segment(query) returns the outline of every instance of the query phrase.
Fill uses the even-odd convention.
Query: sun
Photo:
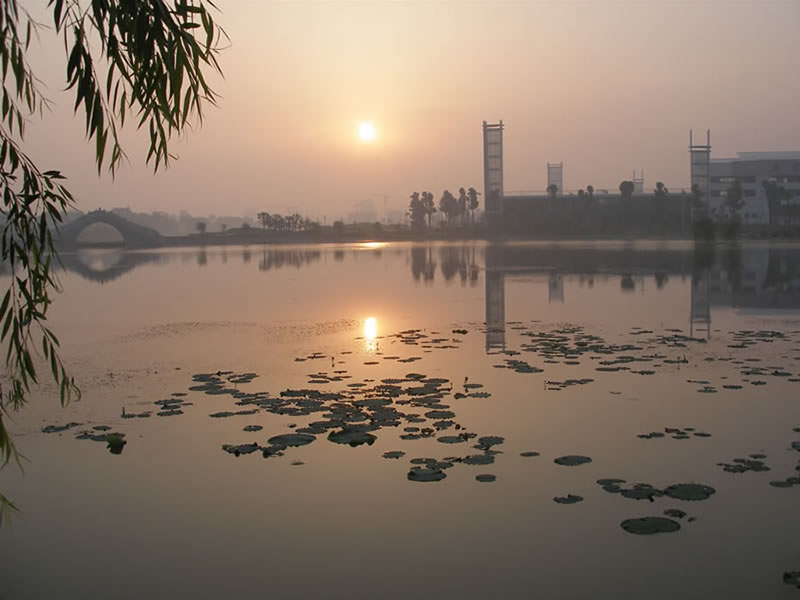
[[[361,122],[359,125],[358,134],[360,139],[364,141],[371,141],[375,139],[376,135],[376,130],[374,126],[371,122]]]

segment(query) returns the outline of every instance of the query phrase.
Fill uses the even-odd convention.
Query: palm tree
[[[470,187],[467,192],[468,202],[468,206],[470,213],[470,219],[472,224],[474,225],[474,212],[479,206],[478,197],[480,194],[474,187]]]
[[[463,227],[465,217],[467,212],[467,206],[468,202],[467,195],[465,188],[461,187],[459,190],[459,195],[457,203],[458,214],[461,220],[462,225]]]

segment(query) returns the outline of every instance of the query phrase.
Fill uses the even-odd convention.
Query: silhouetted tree
[[[458,214],[463,226],[467,212],[468,208],[467,209],[468,202],[466,189],[462,187],[459,190],[459,196],[457,202],[457,208]]]
[[[433,194],[423,190],[421,199],[423,204],[424,209],[428,219],[428,225],[430,230],[432,224],[432,214],[436,212],[436,208],[434,202],[434,198]]]
[[[257,219],[262,223],[262,228],[266,229],[271,223],[271,217],[269,213],[265,212],[261,212],[257,214]]]
[[[634,182],[629,180],[625,180],[620,183],[619,188],[621,195],[624,200],[631,200],[635,187]]]
[[[662,228],[668,225],[662,221],[666,216],[669,192],[665,185],[660,181],[656,183],[656,187],[654,190],[654,211],[660,223],[656,225]]]
[[[551,200],[555,200],[559,191],[558,185],[554,184],[549,184],[546,189],[547,193]]]
[[[206,231],[207,226],[206,222],[202,221],[198,221],[195,226],[196,230],[199,234],[204,234]]]
[[[743,191],[739,180],[734,180],[727,189],[724,203],[725,213],[725,220],[724,237],[727,239],[734,239],[737,237],[741,223],[740,211],[744,204],[743,197]]]
[[[0,466],[19,458],[2,418],[23,407],[32,384],[42,384],[40,364],[54,377],[56,394],[64,404],[81,393],[60,357],[57,338],[44,321],[60,287],[53,271],[60,262],[54,243],[58,227],[75,203],[60,171],[37,163],[26,151],[25,123],[48,116],[50,101],[44,94],[62,87],[44,85],[32,68],[43,63],[38,55],[51,45],[37,42],[40,34],[62,38],[64,86],[74,97],[74,111],[84,113],[86,138],[93,143],[93,161],[99,173],[106,167],[114,174],[126,158],[121,139],[126,119],[138,122],[138,127],[150,133],[146,162],[157,170],[168,167],[174,154],[169,145],[203,118],[204,108],[217,98],[206,77],[219,69],[217,60],[222,32],[215,23],[208,2],[133,2],[117,0],[96,0],[89,2],[54,0],[38,4],[35,12],[30,2],[4,0],[0,2],[0,63],[2,70],[0,133],[0,196],[4,200],[0,212],[0,253],[7,276],[3,276],[4,300],[0,305],[0,318],[4,324],[0,338],[6,349],[0,407]],[[14,505],[0,493],[0,525]],[[50,12],[48,27],[38,22],[38,8]],[[59,62],[60,49],[53,44],[55,55],[45,60]]]
[[[480,193],[476,191],[475,187],[470,187],[467,192],[468,200],[468,206],[470,213],[470,219],[472,224],[474,224],[474,211],[479,207],[478,196]]]
[[[591,184],[587,186],[586,191],[589,198],[592,199],[594,198],[594,188]]]
[[[411,227],[414,229],[420,229],[425,226],[426,212],[424,204],[418,192],[413,192],[410,197],[411,199],[408,214],[410,219]]]
[[[439,209],[446,217],[448,225],[450,225],[451,221],[458,211],[458,200],[447,190],[445,190],[442,195],[439,202]]]

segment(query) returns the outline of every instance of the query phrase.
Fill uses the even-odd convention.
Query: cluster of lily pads
[[[675,428],[665,427],[663,432],[654,431],[652,432],[641,434],[637,434],[637,437],[641,439],[651,439],[664,438],[671,435],[672,439],[683,440],[690,439],[691,437],[704,438],[711,437],[711,434],[703,431],[698,431],[693,427]]]
[[[483,332],[512,330],[523,338],[518,350],[507,349],[502,353],[516,358],[505,358],[503,363],[495,364],[495,368],[507,368],[519,373],[542,373],[545,367],[535,365],[516,357],[523,353],[533,353],[540,357],[542,365],[553,364],[580,366],[587,360],[592,361],[594,370],[601,373],[625,373],[643,376],[655,375],[660,369],[688,364],[689,360],[684,350],[692,346],[706,346],[709,340],[686,335],[679,329],[665,329],[664,333],[656,334],[651,330],[635,327],[627,333],[636,337],[635,342],[611,343],[598,335],[587,333],[584,327],[567,325],[547,330],[540,329],[536,320],[529,326],[517,321],[507,324],[506,328],[483,329]],[[726,381],[719,383],[726,390],[743,390],[743,382],[755,386],[767,385],[769,378],[782,378],[790,382],[800,382],[800,373],[794,375],[785,366],[775,365],[761,367],[753,365],[763,359],[755,357],[739,358],[735,356],[710,356],[702,359],[707,362],[729,362],[740,367],[741,383]],[[787,334],[766,330],[731,332],[732,342],[726,346],[735,351],[751,348],[760,344],[792,341]],[[568,387],[593,383],[593,378],[576,378],[563,381],[545,380],[545,390],[560,391]],[[713,394],[718,392],[718,386],[707,380],[687,379],[688,383],[702,385],[696,390],[701,393]],[[664,347],[668,353],[659,350]]]
[[[332,443],[353,447],[373,445],[382,430],[395,429],[401,442],[428,439],[456,448],[471,446],[471,450],[443,458],[411,457],[406,477],[411,482],[426,483],[444,481],[448,470],[457,465],[486,467],[494,463],[505,438],[472,432],[458,422],[454,403],[467,398],[480,399],[492,396],[482,385],[465,378],[457,387],[450,379],[411,372],[401,377],[367,378],[356,382],[343,366],[351,350],[329,355],[317,351],[294,359],[298,362],[330,360],[330,370],[320,369],[307,374],[307,387],[285,389],[278,393],[245,390],[258,374],[221,371],[193,375],[189,392],[234,399],[235,407],[209,413],[212,418],[247,417],[263,412],[309,419],[299,425],[289,424],[290,431],[240,443],[223,443],[222,450],[235,456],[261,453],[264,458],[284,456],[290,449],[305,446],[323,438]],[[704,345],[708,341],[684,335],[680,330],[670,329],[661,334],[637,327],[628,332],[636,342],[611,343],[579,326],[566,325],[544,331],[533,321],[529,326],[516,321],[507,325],[521,337],[520,350],[506,349],[502,362],[493,366],[528,375],[544,373],[551,364],[578,366],[590,360],[596,372],[648,376],[666,368],[674,369],[690,362],[683,350],[692,345]],[[647,483],[629,483],[621,479],[601,479],[597,482],[604,491],[629,499],[654,501],[662,497],[689,502],[705,500],[716,492],[711,486],[695,483],[681,483],[659,488]],[[742,383],[765,385],[769,377],[800,382],[786,367],[758,365],[760,357],[717,356],[702,360],[727,362],[738,367],[741,384],[722,377],[719,385],[699,378],[685,380],[703,393],[743,389]],[[379,338],[384,343],[419,348],[423,353],[460,348],[461,338],[414,329]],[[678,531],[687,513],[677,508],[666,508],[661,515],[627,519],[621,523],[622,530],[640,535]],[[764,331],[738,331],[727,346],[733,353],[762,344],[790,341],[786,334]],[[119,454],[125,444],[124,433],[112,432],[107,425],[80,432],[77,438],[106,442],[110,451]],[[154,402],[157,416],[176,417],[194,403],[186,401],[184,391]],[[665,427],[663,431],[637,434],[640,439],[670,438],[680,440],[711,437],[693,427]],[[762,454],[718,464],[727,472],[769,471]],[[408,363],[423,360],[417,355],[383,354],[378,346],[363,366],[376,367],[387,362]],[[593,384],[594,378],[577,378],[543,380],[545,390],[552,391]],[[569,454],[552,459],[559,466],[576,467],[593,462],[589,457]],[[555,503],[568,505],[583,502],[584,497],[571,493],[553,497]],[[798,475],[770,483],[776,488],[800,485]],[[81,426],[76,422],[61,426],[48,426],[42,430],[50,434]],[[497,480],[495,474],[480,472],[474,478],[483,484]],[[242,428],[244,433],[259,434],[264,425],[249,423]],[[127,413],[123,410],[122,419],[149,418],[152,412]],[[404,450],[389,450],[382,457],[397,460],[407,455]],[[539,365],[520,359],[522,353],[535,354]],[[539,451],[521,452],[523,459],[540,456]],[[469,333],[469,329],[459,328],[450,332],[461,337]],[[792,442],[792,449],[800,451],[800,442]]]

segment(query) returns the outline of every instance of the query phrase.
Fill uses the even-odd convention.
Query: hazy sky
[[[647,190],[659,180],[673,188],[688,187],[688,130],[712,130],[713,157],[729,156],[741,151],[800,149],[800,0],[699,0],[341,1],[218,0],[218,20],[232,40],[220,58],[225,77],[214,84],[222,97],[217,108],[209,108],[204,126],[173,147],[180,156],[169,171],[155,176],[145,165],[146,133],[127,136],[130,161],[114,180],[95,174],[92,145],[84,142],[82,119],[72,116],[70,97],[62,93],[65,69],[64,48],[45,31],[33,60],[56,106],[41,123],[29,128],[27,148],[43,167],[63,170],[83,210],[129,206],[134,210],[229,215],[295,211],[331,221],[348,213],[358,201],[373,201],[380,215],[386,194],[389,208],[405,210],[411,191],[430,190],[438,200],[442,190],[473,186],[482,191],[481,121],[505,121],[505,190],[542,190],[546,184],[546,163],[563,161],[565,188],[615,188],[635,170],[644,169]],[[358,123],[372,121],[378,137],[368,144],[358,139]],[[45,5],[45,0],[26,0],[26,6]]]

